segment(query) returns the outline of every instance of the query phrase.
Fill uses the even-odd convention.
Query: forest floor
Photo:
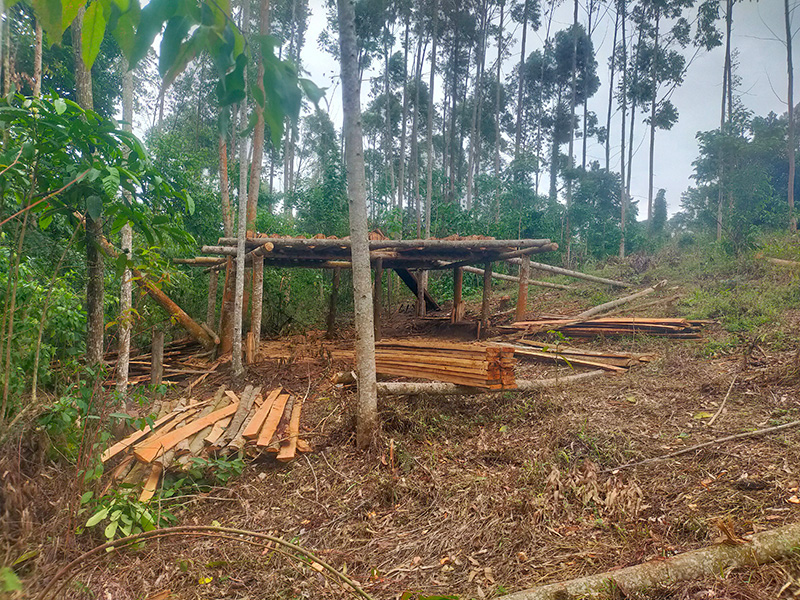
[[[331,373],[350,368],[348,331],[326,349],[319,331],[262,344],[265,359],[249,372],[249,382],[269,387],[279,384],[306,399],[301,436],[313,443],[314,451],[286,465],[264,458],[249,464],[240,477],[209,492],[163,505],[183,524],[212,524],[273,533],[304,547],[355,579],[375,599],[413,598],[417,595],[483,599],[549,582],[606,571],[714,544],[727,528],[742,536],[800,520],[800,429],[714,445],[683,456],[618,471],[615,467],[721,437],[800,419],[800,372],[797,351],[800,334],[800,298],[797,275],[750,259],[732,260],[698,254],[689,262],[676,252],[610,265],[605,272],[645,285],[668,277],[664,298],[680,292],[681,298],[635,314],[716,318],[698,341],[632,337],[568,341],[573,346],[655,353],[657,360],[624,373],[536,393],[506,393],[467,397],[411,397],[386,399],[379,404],[383,436],[375,450],[361,453],[353,443],[353,390],[329,384]],[[172,598],[342,598],[347,594],[310,568],[273,552],[218,539],[170,538],[97,561],[82,572],[68,597],[139,599],[169,589]],[[800,596],[799,559],[730,573],[626,597],[676,599],[774,599]],[[586,285],[577,292],[547,290],[530,294],[530,314],[569,314],[607,299],[614,293]],[[466,338],[472,333],[431,322],[416,323],[406,314],[396,313],[383,337],[418,335]],[[34,590],[76,552],[63,549],[43,553],[48,559],[24,580]],[[552,377],[557,369],[519,359],[517,378]],[[724,408],[712,426],[707,425],[736,377]],[[86,549],[99,542],[79,535],[75,544]],[[214,381],[193,395],[213,394]]]

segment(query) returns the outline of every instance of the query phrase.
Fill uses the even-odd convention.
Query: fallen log
[[[581,598],[607,598],[617,590],[622,591],[624,596],[656,587],[706,577],[718,577],[732,569],[759,565],[796,555],[800,544],[800,523],[795,523],[783,527],[755,534],[741,544],[723,543],[665,558],[660,558],[634,566],[559,583],[550,584],[499,597],[505,600],[569,600]]]
[[[299,426],[303,399],[297,398],[294,403],[288,428],[288,438],[280,443],[280,449],[277,455],[276,460],[283,462],[287,462],[295,457],[297,446],[297,442],[299,435]]]
[[[610,310],[639,298],[650,294],[660,289],[666,285],[666,280],[662,280],[655,285],[633,294],[608,302],[601,304],[575,315],[575,319],[587,319],[599,314]]]
[[[614,372],[623,372],[627,369],[621,366],[603,362],[599,358],[595,360],[574,355],[566,356],[560,353],[529,349],[515,346],[515,356],[527,356],[541,361],[557,363],[562,362],[568,366],[575,365],[592,367]]]
[[[575,288],[567,285],[548,282],[535,280],[528,280],[528,285],[563,290],[574,290]],[[493,271],[490,277],[500,280],[509,281],[517,283],[519,282],[519,277],[511,275],[500,274]],[[464,266],[463,271],[483,276],[485,270],[476,267]]]
[[[490,393],[501,393],[511,391],[507,389],[488,389],[476,387],[463,386],[450,383],[385,382],[378,382],[377,387],[379,396],[391,396],[418,395],[422,394],[439,396],[454,395],[474,395]],[[556,388],[562,385],[569,385],[597,378],[609,374],[606,370],[594,370],[589,372],[541,380],[517,380],[515,391],[524,392]]]
[[[781,259],[768,257],[764,257],[764,260],[773,264],[786,267],[800,269],[800,262],[792,260]]]
[[[633,285],[623,282],[604,278],[583,273],[568,269],[531,261],[530,266],[534,269],[567,276],[597,283],[601,283],[617,287],[622,287],[627,288]],[[516,258],[512,258],[505,261],[514,264],[521,265],[521,259]]]

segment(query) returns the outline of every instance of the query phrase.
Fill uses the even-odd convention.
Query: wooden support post
[[[417,270],[417,316],[422,317],[426,316],[426,311],[427,307],[425,294],[427,286],[427,271],[421,270]]]
[[[338,290],[340,281],[341,269],[336,267],[333,271],[332,287],[329,302],[329,310],[327,320],[327,337],[331,339],[334,335],[336,318],[336,308],[338,297]]]
[[[374,270],[375,274],[374,278],[373,299],[373,308],[374,330],[375,340],[378,341],[381,339],[381,335],[382,289],[383,269],[382,258],[376,258],[374,265]]]
[[[163,331],[157,330],[153,333],[151,353],[151,384],[156,386],[161,385],[163,374],[164,339],[165,335]]]
[[[451,315],[451,323],[457,323],[463,319],[464,307],[462,299],[463,285],[463,269],[458,267],[453,270],[454,299],[453,302],[453,309]]]
[[[492,268],[492,263],[486,263],[484,268],[483,277],[483,293],[481,318],[482,328],[487,329],[490,325],[490,304],[492,292],[491,288]]]
[[[213,328],[215,325],[218,283],[219,275],[218,271],[214,270],[209,273],[209,285],[206,323],[209,327]]]
[[[519,321],[523,320],[527,309],[528,283],[530,268],[530,259],[528,255],[524,255],[521,260],[522,260],[519,272],[519,288],[515,319]]]
[[[254,256],[253,261],[253,275],[252,294],[251,317],[251,331],[253,334],[253,342],[256,352],[260,345],[260,337],[262,320],[263,298],[263,292],[264,260],[263,256]]]

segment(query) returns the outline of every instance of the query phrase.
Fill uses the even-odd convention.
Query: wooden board
[[[143,489],[139,498],[139,502],[148,502],[155,494],[163,469],[162,465],[159,463],[153,463],[150,473],[146,481]]]
[[[243,432],[243,437],[247,440],[253,440],[258,438],[261,429],[276,399],[280,394],[282,387],[279,387],[269,392],[269,393],[259,408],[247,424]]]
[[[165,435],[156,437],[147,441],[139,447],[134,449],[134,453],[137,459],[142,462],[148,463],[164,452],[174,447],[183,440],[192,435],[226,417],[234,414],[238,407],[238,403],[233,403],[204,417],[196,420]]]
[[[288,438],[285,442],[281,442],[281,447],[276,459],[282,462],[287,462],[291,460],[295,457],[297,446],[297,442],[299,435],[299,426],[302,407],[302,399],[297,399],[294,405],[288,429]]]
[[[278,426],[286,403],[290,394],[280,394],[277,398],[272,406],[268,416],[261,429],[257,442],[257,446],[268,446],[273,435]]]

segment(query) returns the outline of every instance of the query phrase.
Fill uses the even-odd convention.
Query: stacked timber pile
[[[515,354],[542,362],[561,364],[572,366],[582,366],[616,372],[622,372],[633,366],[652,361],[656,358],[655,354],[625,352],[621,351],[600,351],[561,345],[547,344],[530,340],[519,340],[520,346],[515,346]]]
[[[213,361],[208,357],[208,353],[194,340],[189,337],[164,345],[162,368],[163,372],[161,383],[168,384],[176,384],[184,382],[190,378],[200,376],[207,376],[213,373],[221,364],[230,359],[229,355],[221,360]],[[131,356],[129,364],[129,385],[147,384],[151,382],[152,365],[153,361],[152,352],[148,351]],[[117,351],[106,353],[104,361],[111,376],[104,384],[108,386],[114,385],[114,375],[118,359]]]
[[[278,461],[287,462],[295,458],[297,452],[311,451],[310,445],[298,437],[303,399],[296,398],[279,387],[262,395],[261,388],[248,385],[240,396],[222,386],[212,398],[202,401],[182,399],[163,404],[155,421],[108,448],[101,457],[104,464],[116,458],[117,465],[107,487],[119,483],[134,485],[144,482],[140,500],[147,501],[154,495],[163,472],[171,469],[184,470],[192,466],[194,458],[203,459],[237,454],[254,457],[264,452],[273,454]]]
[[[510,346],[448,343],[435,341],[388,340],[375,344],[376,372],[383,374],[426,379],[453,383],[460,385],[489,389],[516,389],[514,348]]]
[[[666,337],[680,339],[700,339],[700,329],[711,321],[703,320],[693,320],[680,318],[618,317],[599,318],[578,319],[572,318],[546,318],[535,320],[515,322],[509,325],[500,327],[503,329],[519,331],[532,334],[550,331],[559,331],[566,335],[580,337],[629,335],[637,334],[660,337]]]

